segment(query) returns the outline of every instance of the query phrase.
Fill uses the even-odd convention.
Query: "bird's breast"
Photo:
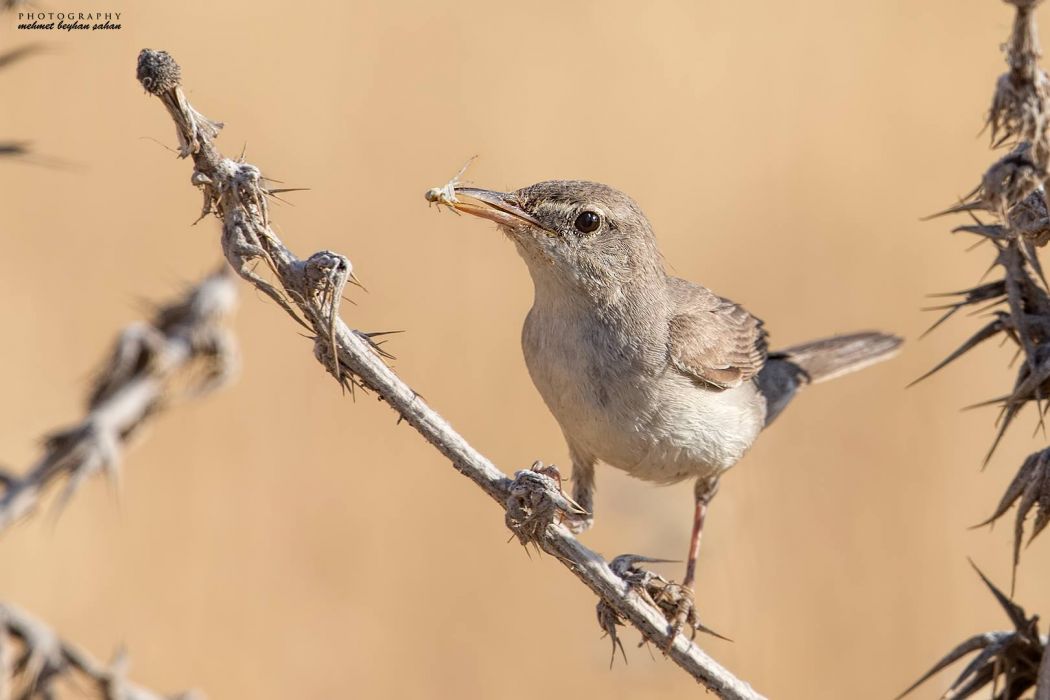
[[[727,469],[744,454],[761,429],[761,411],[756,409],[756,392],[752,383],[725,391],[713,391],[678,373],[667,364],[666,340],[658,327],[647,333],[636,328],[631,332],[570,309],[533,306],[523,327],[522,344],[526,363],[533,382],[567,438],[576,447],[639,478],[666,484]]]

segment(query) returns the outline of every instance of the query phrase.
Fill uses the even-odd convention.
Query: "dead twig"
[[[340,296],[330,292],[352,273],[348,258],[326,250],[301,260],[286,248],[269,224],[266,180],[254,165],[224,157],[212,144],[221,125],[202,116],[188,102],[180,86],[181,72],[175,60],[165,52],[146,49],[139,54],[137,76],[144,88],[162,101],[175,123],[181,157],[191,157],[194,164],[192,182],[203,190],[203,214],[213,213],[222,223],[222,248],[233,270],[269,297],[313,336],[315,357],[345,387],[373,391],[469,478],[511,515],[519,533],[553,555],[646,638],[666,648],[671,659],[702,684],[723,698],[756,699],[760,696],[680,634],[672,638],[670,625],[661,610],[642,599],[599,555],[580,544],[557,518],[563,496],[554,480],[521,475],[513,481],[476,450],[389,368],[369,334],[348,328],[338,316]],[[257,268],[268,270],[276,280],[275,285],[256,272]]]
[[[58,503],[63,506],[83,482],[93,474],[104,472],[116,477],[123,446],[153,416],[182,396],[198,396],[221,386],[236,369],[235,341],[221,323],[235,305],[236,293],[233,276],[225,269],[209,276],[174,303],[157,309],[151,322],[134,325],[122,331],[110,355],[96,375],[87,403],[87,416],[78,424],[45,436],[44,456],[21,477],[0,472],[0,533],[35,509],[49,486],[66,481]]]
[[[121,650],[109,664],[103,664],[76,646],[62,639],[47,625],[15,607],[7,604],[0,604],[0,700],[52,700],[60,683],[76,683],[77,687],[88,690],[88,696],[108,700],[201,700],[202,696],[194,691],[163,695],[128,681],[126,677],[128,666],[126,654]]]

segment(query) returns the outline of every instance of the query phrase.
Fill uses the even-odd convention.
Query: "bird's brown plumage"
[[[674,312],[670,320],[669,345],[669,356],[674,366],[680,371],[707,385],[720,389],[736,387],[754,377],[763,367],[767,358],[767,334],[761,321],[741,306],[717,295],[703,287],[679,278],[668,279],[668,289]]]

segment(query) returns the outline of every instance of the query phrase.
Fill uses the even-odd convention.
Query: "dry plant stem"
[[[927,374],[932,374],[984,342],[998,336],[1015,344],[1019,361],[1013,386],[1007,394],[979,405],[1000,405],[996,434],[985,460],[986,466],[999,443],[1024,406],[1034,402],[1040,426],[1044,427],[1050,392],[1050,288],[1038,252],[1050,242],[1050,209],[1046,195],[1050,192],[1050,76],[1039,66],[1040,52],[1034,11],[1043,0],[1004,0],[1016,10],[1011,35],[1004,47],[1009,70],[998,78],[987,120],[993,147],[1005,146],[1011,150],[988,168],[979,185],[966,199],[943,213],[967,213],[972,220],[952,231],[980,235],[996,255],[993,268],[1001,268],[1002,277],[947,296],[956,298],[936,308],[943,312],[933,328],[964,308],[991,316],[971,337]],[[967,699],[991,686],[993,700],[1021,700],[1034,686],[1037,700],[1050,700],[1050,657],[1047,640],[1038,634],[1038,616],[1029,616],[1011,599],[1027,520],[1031,517],[1029,543],[1050,524],[1050,447],[1027,457],[985,525],[996,521],[1016,505],[1013,554],[1013,575],[1008,596],[977,571],[1012,621],[1015,629],[977,635],[956,646],[906,692],[968,655],[978,652],[950,687],[945,697]],[[984,221],[978,212],[987,212],[992,221]]]
[[[246,163],[225,158],[212,144],[218,125],[204,118],[189,105],[180,87],[180,69],[168,53],[146,49],[139,55],[138,78],[147,90],[161,99],[175,121],[183,157],[191,155],[195,166],[192,182],[204,189],[205,213],[214,213],[223,223],[222,247],[229,262],[239,274],[278,303],[291,316],[315,335],[315,356],[345,387],[372,390],[446,457],[458,471],[469,478],[505,509],[517,496],[517,484],[474,448],[389,368],[369,335],[350,329],[338,317],[339,295],[333,292],[352,275],[347,258],[324,250],[303,261],[292,255],[269,226],[266,196],[274,192],[263,187],[258,169]],[[642,633],[643,637],[669,649],[670,658],[699,682],[723,698],[756,699],[760,696],[680,634],[669,645],[670,625],[661,612],[634,593],[601,556],[580,544],[565,527],[555,522],[542,522],[537,544],[550,553]],[[275,288],[252,269],[257,263],[270,269],[279,283]]]
[[[33,511],[51,485],[67,480],[60,503],[64,503],[87,477],[104,471],[116,476],[121,454],[129,439],[155,414],[184,394],[199,395],[222,385],[233,372],[236,362],[233,340],[221,323],[234,306],[237,297],[233,277],[226,269],[209,276],[174,303],[157,309],[153,321],[126,328],[115,344],[110,357],[95,378],[84,421],[46,437],[44,456],[20,478],[0,472],[0,533]],[[179,389],[174,384],[181,379],[185,385]]]
[[[123,653],[118,653],[113,661],[107,665],[100,662],[74,645],[63,640],[45,624],[13,606],[0,603],[0,700],[45,700],[55,697],[55,684],[60,681],[88,681],[77,685],[83,690],[89,688],[93,692],[88,696],[111,700],[167,700],[200,698],[200,694],[194,692],[163,695],[134,684],[126,680],[127,660]]]

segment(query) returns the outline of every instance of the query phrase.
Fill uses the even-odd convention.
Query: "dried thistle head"
[[[1006,230],[1011,231],[1018,237],[1035,247],[1043,247],[1050,239],[1050,216],[1048,216],[1047,202],[1043,189],[1039,188],[1028,195],[1009,210]]]
[[[171,55],[167,51],[160,50],[142,49],[139,54],[136,73],[136,77],[146,90],[152,94],[159,96],[168,91],[173,90],[181,84],[181,68]]]
[[[1050,95],[1050,81],[1038,63],[1041,53],[1039,46],[1034,10],[1041,0],[1006,0],[1016,8],[1015,20],[1009,41],[1004,46],[1009,71],[997,80],[994,96],[987,120],[993,144],[997,145],[1011,140],[1028,141],[1037,144],[1039,162],[1045,167],[1049,153],[1046,148],[1047,106]]]
[[[530,469],[516,471],[514,480],[509,489],[509,495],[506,501],[506,524],[524,546],[530,542],[539,543],[544,540],[547,528],[564,516],[586,515],[586,511],[561,491],[561,476],[554,465],[545,466],[541,461],[536,461]]]
[[[1005,156],[990,166],[984,175],[977,196],[985,209],[1008,221],[1010,209],[1040,188],[1046,175],[1045,158],[1042,165],[1033,158],[1034,152],[1030,143],[1023,142]]]
[[[1050,80],[1041,68],[1036,67],[1030,80],[1018,79],[1017,74],[1011,71],[1000,76],[997,82],[987,121],[993,144],[998,145],[1012,140],[1027,141],[1045,140],[1047,102],[1050,97]]]
[[[171,55],[164,51],[148,49],[142,49],[138,57],[136,76],[143,88],[160,99],[176,122],[176,129],[180,144],[179,155],[185,157],[201,153],[202,142],[209,143],[217,137],[224,124],[209,119],[192,108],[186,100],[181,89],[181,68]]]

